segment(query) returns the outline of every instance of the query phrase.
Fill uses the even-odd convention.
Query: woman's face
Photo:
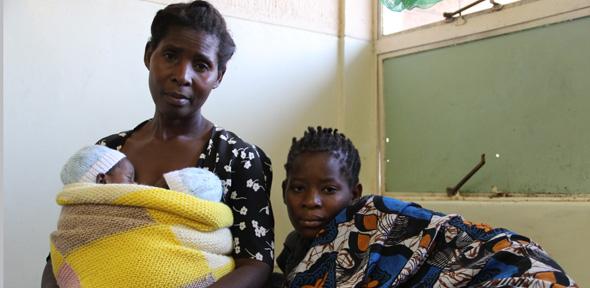
[[[149,72],[149,88],[156,107],[156,112],[171,117],[189,117],[199,113],[202,106],[207,99],[211,90],[217,87],[222,80],[223,72],[219,69],[217,56],[219,41],[216,36],[189,28],[177,27],[172,26],[155,48],[150,45],[146,48],[144,60]]]
[[[295,158],[283,187],[283,193],[284,201],[287,207],[290,220],[294,228],[305,238],[312,238],[322,229],[345,207],[351,204],[352,200],[356,199],[361,196],[362,188],[360,184],[350,187],[346,178],[340,170],[342,163],[328,152],[304,152]]]

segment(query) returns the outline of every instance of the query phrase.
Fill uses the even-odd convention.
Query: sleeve
[[[111,135],[98,140],[95,144],[97,145],[101,145],[106,146],[112,149],[119,150],[126,140],[127,134],[129,132],[119,132],[121,133]]]
[[[98,140],[95,144],[100,145],[106,146],[112,149],[120,150],[126,141],[128,137],[130,137],[134,132],[138,130],[150,121],[149,119],[142,122],[135,127],[131,130],[124,131],[114,134],[105,137]]]
[[[297,245],[296,240],[297,242],[295,231],[291,231],[286,238],[284,243],[282,252],[278,255],[276,263],[284,274],[287,274],[291,271],[287,271],[287,264],[289,260],[293,258],[293,251]]]
[[[281,270],[285,275],[289,275],[295,268],[305,257],[313,240],[309,239],[304,239],[300,234],[295,231],[291,231],[288,235],[285,240],[282,251],[277,258],[277,264]]]
[[[234,257],[254,259],[265,263],[272,267],[274,266],[274,220],[270,197],[272,178],[271,161],[261,149],[253,145],[246,145],[241,148],[234,148],[231,152],[233,157],[228,165],[223,168],[231,174],[231,185],[224,185],[229,188],[225,195],[225,203],[231,207],[234,219],[234,224],[231,228],[234,245]]]

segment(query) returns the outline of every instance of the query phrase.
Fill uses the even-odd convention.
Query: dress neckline
[[[201,152],[197,161],[195,164],[196,167],[205,167],[205,160],[210,156],[213,144],[213,141],[216,136],[218,132],[222,130],[216,125],[212,122],[213,126],[210,133],[209,138],[203,146]],[[117,148],[118,151],[123,147],[128,139],[136,132],[152,120],[154,119],[152,118],[145,120],[137,125],[131,130],[124,132],[118,134],[122,139],[121,143]]]

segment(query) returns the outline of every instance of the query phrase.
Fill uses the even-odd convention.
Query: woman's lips
[[[322,226],[323,226],[323,221],[320,219],[300,219],[299,222],[301,226],[301,227],[308,228],[318,228]]]
[[[182,94],[176,93],[164,93],[166,100],[171,104],[175,106],[181,106],[188,105],[190,102],[190,98]]]

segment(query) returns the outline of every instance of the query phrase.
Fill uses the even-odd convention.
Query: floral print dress
[[[235,134],[220,127],[214,127],[209,142],[201,154],[199,159],[194,167],[206,168],[216,174],[221,180],[224,186],[224,194],[221,201],[229,206],[233,212],[234,224],[230,229],[233,237],[234,253],[234,258],[244,258],[255,259],[274,267],[274,221],[270,198],[270,192],[272,181],[271,161],[261,149],[244,141]],[[130,136],[150,120],[146,120],[132,130],[111,135],[99,140],[97,144],[103,145],[119,150]]]

